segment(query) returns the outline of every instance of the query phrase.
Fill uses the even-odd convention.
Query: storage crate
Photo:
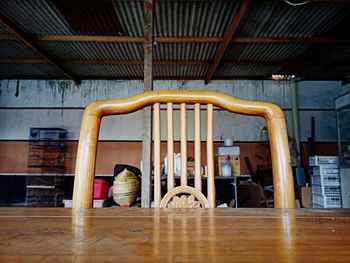
[[[49,140],[47,141],[54,140],[65,140],[67,131],[65,129],[59,128],[37,128],[33,127],[35,128],[30,128],[30,132],[29,139],[31,141],[35,141],[42,140],[40,141]]]
[[[339,174],[339,168],[335,167],[321,166],[313,166],[311,172],[314,175],[330,175]]]
[[[326,207],[313,203],[313,208],[315,209],[324,208]]]
[[[316,185],[312,185],[312,193],[318,195],[341,195],[341,187],[339,186],[331,186],[327,185],[327,186]]]
[[[313,175],[311,176],[311,180],[312,186],[316,185],[327,186],[339,186],[341,185],[340,180],[340,175],[338,174],[335,174],[331,175]]]
[[[63,148],[65,147],[65,143],[67,131],[65,129],[57,128],[30,128],[29,139],[29,146],[32,147],[48,147],[59,148]]]
[[[313,194],[313,206],[315,209],[315,205],[319,206],[323,206],[323,208],[341,208],[342,206],[341,195],[323,195],[325,196]]]
[[[339,164],[339,157],[337,156],[313,156],[309,157],[309,166],[317,166],[327,164],[333,164],[338,166]]]

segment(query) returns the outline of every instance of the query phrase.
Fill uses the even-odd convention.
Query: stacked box
[[[311,176],[313,208],[342,208],[341,187],[339,168],[339,158],[336,156],[312,156],[309,160]]]

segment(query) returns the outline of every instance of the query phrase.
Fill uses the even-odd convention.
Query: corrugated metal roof
[[[262,44],[240,44],[232,43],[225,57],[226,60],[243,60],[250,61],[254,60],[261,61],[280,61],[294,59],[309,47],[311,45],[305,44],[278,44],[274,43]]]
[[[159,2],[155,1],[155,34],[158,36],[223,36],[234,15],[238,5],[239,1],[228,1],[198,2],[182,1],[178,2],[174,1],[161,1]],[[114,7],[119,20],[126,35],[133,36],[144,36],[144,5],[142,1],[114,1]]]
[[[216,53],[219,43],[158,43],[154,49],[154,56],[155,60],[203,60],[205,61],[213,59]]]
[[[7,30],[0,25],[0,34],[5,35],[6,35],[10,34]]]
[[[16,23],[20,28],[26,32],[33,34],[71,34],[69,27],[65,24],[59,16],[56,8],[52,5],[50,1],[46,0],[0,0],[0,8],[12,21],[16,21]]]
[[[0,41],[0,58],[8,59],[19,59],[26,58],[31,59],[40,58],[39,56],[26,46],[19,41]]]
[[[138,78],[143,76],[143,65],[82,65],[68,64],[64,66],[71,72],[75,75],[83,76],[81,78],[88,77],[105,77],[112,78],[110,77],[121,78]]]
[[[60,59],[83,59],[118,60],[143,60],[143,43],[100,43],[78,42],[42,42],[41,44],[46,50]]]
[[[313,60],[311,59],[316,58],[317,60],[334,61],[350,61],[350,51],[349,44],[325,45],[320,45],[320,44],[310,49],[302,56],[306,59]],[[349,66],[349,72],[350,70],[350,64]]]
[[[114,1],[114,8],[122,28],[125,33],[125,35],[132,36],[140,37],[144,36],[144,5],[143,1],[136,2],[130,1],[131,2],[119,1]]]
[[[113,29],[113,23],[118,20],[118,32],[130,36],[142,37],[144,33],[144,1],[95,0],[81,7],[82,0],[69,2],[70,8],[61,3],[57,5],[57,0],[0,0],[0,10],[28,34],[62,34],[66,35],[77,34],[74,29],[82,29],[85,34],[106,35],[103,30],[98,34],[98,27],[91,27],[91,21],[99,20],[99,24]],[[334,26],[341,21],[349,21],[350,4],[313,2],[295,8],[280,0],[250,0],[248,9],[235,35],[243,37],[294,37],[327,36],[334,31]],[[216,1],[155,1],[155,35],[177,37],[223,37],[238,7],[240,0]],[[350,45],[315,45],[286,43],[282,44],[244,44],[232,43],[222,60],[255,61],[282,61],[310,59],[339,60],[348,60],[350,56]],[[43,41],[39,44],[53,57],[64,60],[143,60],[143,43],[58,42],[54,41]],[[184,60],[213,61],[220,43],[157,43],[154,49],[154,60]],[[66,65],[73,74],[86,77],[91,76],[130,78],[143,76],[143,65]],[[280,66],[271,66],[268,62],[266,66],[258,65],[224,65],[219,68],[214,77],[250,77],[268,75],[276,72]],[[209,65],[155,65],[155,77],[182,77],[205,78]],[[15,58],[28,59],[41,58],[18,41],[1,40],[0,45],[0,58]],[[107,1],[115,17],[104,17],[104,10],[97,10],[91,17],[86,16],[99,1]],[[346,31],[342,30],[346,25],[339,25],[334,36],[350,37]],[[44,74],[51,74],[43,65],[26,65],[27,68],[43,69]],[[323,71],[315,67],[306,69],[309,74],[320,75]],[[336,67],[324,72],[324,76],[336,72]],[[0,76],[7,72],[5,65],[1,65]],[[0,27],[0,35],[9,33]],[[346,70],[339,66],[339,73],[343,74]],[[9,65],[9,71],[13,70],[14,65]],[[86,22],[87,28],[81,27]],[[19,69],[25,66],[18,65]],[[51,73],[56,76],[57,72]]]
[[[238,7],[239,1],[229,1],[195,2],[183,1],[181,2],[156,2],[155,29],[156,35],[163,36],[223,36],[227,29]]]
[[[269,77],[273,74],[278,74],[282,67],[281,66],[265,65],[267,66],[253,65],[224,65],[220,67],[219,66],[217,73],[216,72],[216,77],[225,77],[223,78],[231,77],[236,78],[243,77],[247,78],[248,77]]]
[[[170,77],[168,78],[175,77],[173,78],[182,77],[204,78],[209,68],[209,66],[205,65],[155,65],[154,68],[154,75],[156,78],[159,77]]]
[[[11,77],[11,76],[16,77],[16,76],[27,77],[49,77],[47,76],[61,78],[61,75],[53,68],[49,65],[41,64],[30,65],[26,64],[9,64],[3,65],[5,64],[0,64],[0,71],[2,76]]]
[[[316,36],[331,29],[336,24],[342,20],[346,16],[350,14],[349,6],[346,4],[333,3],[312,2],[299,6],[292,6],[281,0],[280,1],[272,0],[251,0],[247,11],[235,36],[264,37],[303,37]]]

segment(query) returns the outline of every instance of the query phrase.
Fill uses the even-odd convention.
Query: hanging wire
[[[299,6],[304,5],[309,3],[309,1],[300,2],[296,3],[291,2],[287,0],[282,0],[285,2],[290,5],[295,6]]]

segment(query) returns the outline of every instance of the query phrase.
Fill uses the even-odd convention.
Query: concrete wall
[[[125,98],[143,91],[143,81],[107,81],[89,80],[83,81],[80,86],[75,86],[73,82],[64,80],[0,80],[0,140],[28,140],[29,127],[61,127],[68,130],[70,140],[78,140],[83,108],[91,102],[96,100]],[[343,88],[340,82],[313,82],[307,81],[298,83],[298,99],[300,111],[301,134],[300,138],[304,142],[310,135],[310,120],[313,115],[316,121],[316,141],[336,141],[336,136],[334,106],[333,98],[350,89],[350,87]],[[282,81],[213,81],[208,85],[204,85],[203,81],[155,81],[155,90],[167,89],[172,90],[206,90],[217,91],[243,99],[264,101],[276,103],[285,111],[287,122],[288,131],[291,131],[290,91],[288,82]],[[260,118],[233,114],[223,111],[215,111],[215,140],[221,140],[226,137],[233,137],[238,141],[258,141],[261,128],[265,125],[264,120]],[[129,115],[108,117],[102,120],[100,140],[142,140],[142,115],[140,111]],[[192,139],[193,124],[193,112],[189,111],[189,138]],[[178,110],[175,114],[175,120],[180,119]],[[206,129],[203,121],[202,132]],[[178,131],[175,139],[179,138]]]

